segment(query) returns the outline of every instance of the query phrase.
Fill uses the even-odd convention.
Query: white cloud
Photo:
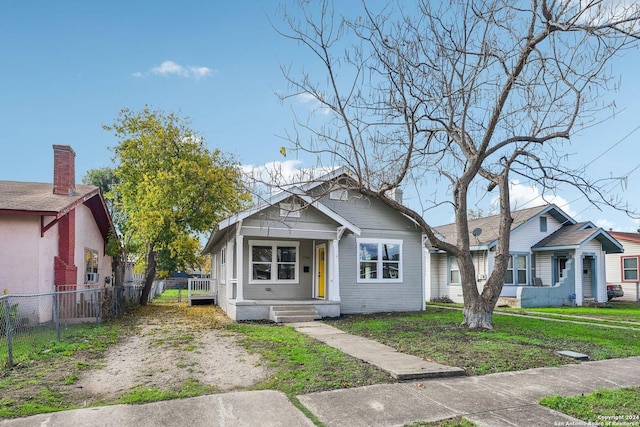
[[[525,185],[514,179],[510,184],[510,194],[511,208],[514,210],[518,210],[542,205],[552,203],[556,205],[573,218],[577,219],[579,213],[574,211],[566,200],[566,199],[556,195],[541,194],[539,189],[535,186]],[[497,196],[491,200],[491,204],[494,208],[498,206],[499,200]]]
[[[169,60],[162,62],[159,66],[149,69],[146,73],[136,72],[132,74],[135,77],[140,78],[149,75],[154,75],[167,76],[176,75],[181,77],[199,79],[205,78],[213,74],[215,70],[202,66],[184,66]]]
[[[331,113],[331,109],[330,109],[320,102],[314,95],[307,93],[301,93],[295,96],[296,102],[298,104],[311,104],[311,109],[313,112],[317,112],[322,115],[328,115]]]
[[[242,170],[245,175],[247,181],[257,194],[266,196],[277,193],[288,187],[304,184],[329,172],[336,168],[332,167],[326,168],[304,168],[301,160],[286,160],[269,162],[262,165],[243,165]]]
[[[599,219],[594,222],[596,226],[597,226],[606,230],[617,230],[616,223],[607,219]]]

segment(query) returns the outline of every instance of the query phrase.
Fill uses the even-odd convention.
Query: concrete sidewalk
[[[597,390],[633,386],[640,386],[640,357],[615,359],[549,368],[543,368],[473,377],[434,379],[418,382],[374,385],[360,388],[331,391],[298,396],[299,400],[327,426],[399,426],[418,421],[436,421],[461,415],[480,426],[506,427],[527,426],[583,425],[583,422],[537,405],[539,398],[555,395],[569,396],[590,393]]]
[[[157,402],[140,405],[119,405],[90,408],[37,415],[24,418],[0,421],[1,427],[31,427],[35,426],[58,427],[155,427],[159,426],[174,427],[188,426],[193,427],[233,427],[262,426],[287,427],[296,426],[313,427],[314,425],[302,412],[295,408],[282,392],[267,390],[265,391],[247,391]]]
[[[463,369],[426,361],[421,358],[399,352],[393,348],[369,339],[349,334],[322,322],[304,322],[289,324],[297,331],[303,333],[356,358],[360,359],[380,368],[398,380],[407,380],[429,378],[457,376],[466,375]]]

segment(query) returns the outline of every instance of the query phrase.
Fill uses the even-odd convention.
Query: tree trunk
[[[480,296],[476,301],[470,304],[465,304],[463,311],[463,320],[462,324],[473,330],[489,330],[493,329],[492,316],[494,304]]]
[[[145,306],[149,303],[149,296],[155,277],[157,262],[156,252],[151,248],[147,255],[147,261],[144,280],[144,287],[143,285],[140,301],[140,305]]]
[[[121,252],[112,257],[113,267],[113,279],[114,281],[113,286],[123,286],[124,284],[125,268],[126,264],[124,260],[126,259],[126,255]]]

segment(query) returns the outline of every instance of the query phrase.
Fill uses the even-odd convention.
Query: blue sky
[[[277,149],[285,143],[277,136],[292,128],[292,107],[301,110],[310,106],[280,103],[275,93],[288,91],[279,66],[314,67],[309,55],[274,31],[268,18],[281,25],[275,13],[278,2],[241,1],[132,1],[113,0],[108,2],[23,0],[0,2],[0,129],[2,133],[0,180],[52,182],[52,144],[69,144],[76,150],[76,170],[78,182],[88,169],[109,166],[114,137],[102,129],[102,124],[111,124],[122,108],[140,109],[145,105],[190,117],[193,129],[202,134],[209,145],[232,153],[245,165],[261,166],[269,162],[284,160]],[[637,77],[640,66],[640,52],[634,51],[612,63],[611,71],[619,77],[621,91],[610,94],[619,111],[615,118],[572,137],[570,165],[577,166],[593,162],[589,167],[594,177],[624,176],[640,164],[640,103],[640,82]],[[600,211],[590,206],[570,188],[557,195],[559,205],[580,220],[590,220],[608,229],[632,231],[640,227],[639,222],[613,210]],[[612,190],[636,208],[640,208],[640,169],[628,175],[627,187],[616,187]],[[525,185],[514,187],[513,196],[522,202],[534,199],[537,191]],[[300,157],[297,161],[287,160],[286,168],[314,166],[313,160]],[[452,221],[446,213],[434,212],[430,222],[439,225]],[[409,191],[405,200],[410,206],[417,201]],[[359,2],[353,1],[347,7],[358,7]]]

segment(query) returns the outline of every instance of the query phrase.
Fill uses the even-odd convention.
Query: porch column
[[[329,259],[329,272],[328,295],[328,299],[331,301],[340,302],[339,268],[339,240],[331,240],[331,247]]]
[[[243,235],[237,234],[235,239],[236,241],[236,270],[237,290],[236,301],[239,302],[243,301]]]

